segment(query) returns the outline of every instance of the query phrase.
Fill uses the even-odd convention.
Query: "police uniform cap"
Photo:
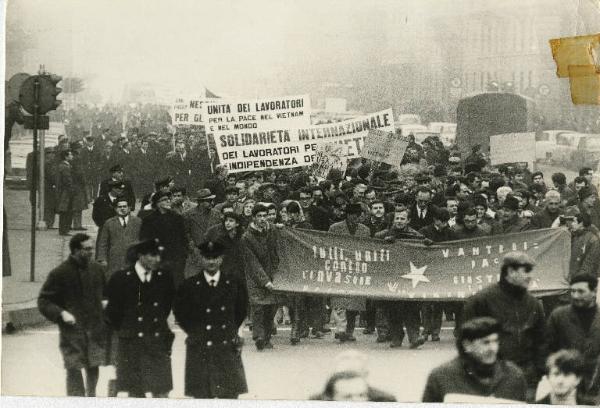
[[[206,241],[197,246],[202,256],[206,258],[216,258],[223,255],[226,248],[221,244],[217,242],[210,241]]]
[[[111,180],[108,182],[108,186],[111,188],[116,188],[125,189],[125,185],[123,182],[115,180]]]
[[[129,261],[133,263],[138,259],[139,255],[148,255],[146,254],[159,255],[164,249],[164,247],[160,245],[160,242],[158,238],[154,238],[146,240],[139,241],[130,246],[127,251],[127,257]]]

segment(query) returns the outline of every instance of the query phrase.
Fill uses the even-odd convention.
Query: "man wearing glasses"
[[[527,401],[534,400],[536,387],[545,369],[543,345],[545,344],[545,317],[542,303],[527,291],[533,277],[533,268],[535,264],[532,258],[524,252],[508,252],[502,260],[500,277],[500,281],[485,288],[467,300],[464,310],[464,321],[479,317],[491,317],[497,320],[502,328],[500,340],[500,354],[505,359],[513,362],[523,370],[528,384]]]

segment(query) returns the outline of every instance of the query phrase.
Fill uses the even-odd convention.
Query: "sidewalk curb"
[[[32,327],[39,326],[47,322],[46,318],[42,316],[37,307],[38,306],[27,305],[26,307],[10,311],[2,311],[2,320],[3,324],[2,331],[3,334],[10,334],[14,331]]]

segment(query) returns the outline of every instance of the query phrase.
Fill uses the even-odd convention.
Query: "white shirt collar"
[[[134,268],[140,280],[140,281],[145,282],[146,280],[146,272],[149,272],[148,277],[148,281],[150,281],[152,277],[152,271],[148,271],[143,267],[139,261],[138,260],[134,266]]]
[[[203,272],[206,280],[210,287],[210,282],[211,280],[215,280],[216,282],[215,286],[218,285],[220,279],[221,273],[219,269],[214,276],[210,276],[207,272]]]
[[[125,220],[125,222],[129,223],[129,213],[128,215],[124,217],[118,216],[119,220],[119,222],[120,222],[122,226],[123,224],[123,220]]]

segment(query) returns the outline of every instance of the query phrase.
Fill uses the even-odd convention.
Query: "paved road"
[[[390,349],[388,344],[376,344],[374,335],[357,335],[358,340],[354,345],[336,343],[331,335],[321,339],[304,340],[298,347],[289,345],[289,331],[284,328],[273,339],[274,349],[261,352],[257,352],[250,339],[250,333],[244,332],[246,343],[243,353],[243,358],[250,392],[241,398],[248,399],[305,399],[322,388],[337,353],[352,347],[365,352],[369,357],[371,371],[370,380],[373,385],[393,393],[401,402],[419,401],[430,369],[454,356],[454,340],[451,330],[443,330],[441,343],[426,343],[420,350],[409,350],[406,346],[400,349]],[[58,350],[58,332],[54,325],[3,336],[2,377],[2,395],[23,396],[65,396],[65,382],[61,356]],[[185,334],[176,329],[176,337],[173,348],[172,361],[175,388],[171,393],[171,398],[182,398],[185,349],[184,342]],[[106,396],[107,384],[110,368],[102,368],[97,396]]]

